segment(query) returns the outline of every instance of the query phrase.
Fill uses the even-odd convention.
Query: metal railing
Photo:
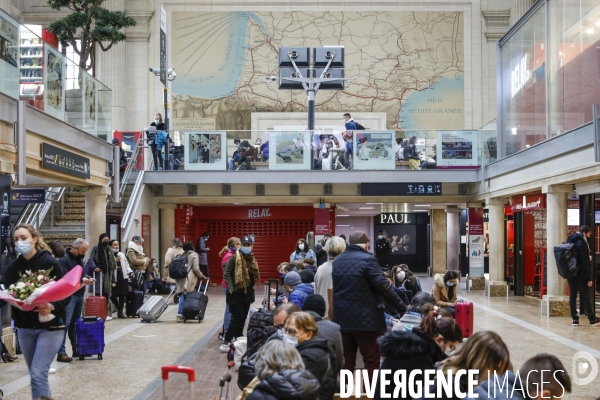
[[[51,187],[47,189],[45,197],[46,201],[41,204],[28,204],[23,210],[16,222],[15,226],[21,224],[29,224],[33,226],[37,229],[39,229],[45,218],[53,203],[60,201],[65,191],[65,187]]]
[[[129,237],[129,232],[134,221],[135,213],[137,209],[140,202],[145,185],[143,179],[145,171],[141,171],[138,176],[127,205],[121,221],[122,238]]]
[[[142,134],[135,145],[131,156],[130,161],[127,165],[126,169],[120,183],[119,191],[122,199],[123,195],[133,172],[138,172],[140,171],[137,167],[138,160],[140,157],[144,148],[149,148],[149,146],[145,146],[145,142],[144,135]],[[143,163],[144,165],[145,160],[141,159],[142,165],[141,171],[145,169]]]

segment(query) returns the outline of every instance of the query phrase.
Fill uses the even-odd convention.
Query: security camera
[[[482,201],[481,206],[485,208],[486,207],[486,203],[484,201],[483,203]]]
[[[170,81],[172,81],[176,79],[177,75],[174,69],[170,68],[168,71],[169,78],[170,77],[171,77]]]
[[[325,56],[326,59],[332,59],[334,57],[334,53],[331,51],[326,51]]]
[[[160,74],[160,69],[155,68],[151,68],[150,66],[149,70],[151,74],[152,72],[155,76],[159,76]]]

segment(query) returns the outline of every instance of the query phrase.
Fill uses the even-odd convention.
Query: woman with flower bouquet
[[[48,380],[48,373],[51,364],[62,342],[65,329],[65,308],[69,301],[68,297],[62,300],[39,305],[32,311],[24,311],[17,307],[13,306],[11,312],[15,326],[18,330],[18,338],[29,372],[33,399],[43,396],[52,396]],[[59,263],[47,249],[47,246],[39,232],[32,225],[20,224],[13,231],[14,247],[19,254],[18,258],[10,262],[4,271],[3,279],[10,292],[15,298],[26,299],[35,288],[47,283],[59,280],[64,276],[64,272]],[[4,305],[5,301],[0,301],[0,306]]]

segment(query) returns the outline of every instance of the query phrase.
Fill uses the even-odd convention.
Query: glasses
[[[282,332],[291,336],[297,336],[295,335],[299,332],[297,330],[289,328],[282,328]]]

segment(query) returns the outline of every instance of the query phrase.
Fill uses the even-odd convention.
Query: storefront
[[[505,274],[508,284],[512,286],[515,296],[521,296],[527,295],[541,297],[544,293],[547,280],[546,268],[547,260],[546,222],[547,218],[546,205],[546,195],[541,193],[532,193],[532,194],[513,196],[511,206],[505,208],[506,234]]]
[[[290,255],[295,249],[296,243],[299,238],[306,238],[308,232],[315,232],[315,210],[312,206],[268,206],[258,205],[236,206],[204,206],[178,205],[175,214],[175,235],[183,241],[191,241],[195,246],[198,239],[205,231],[210,232],[210,238],[207,246],[211,249],[208,253],[208,264],[211,271],[211,278],[218,282],[222,280],[220,251],[226,244],[229,237],[236,237],[240,238],[245,235],[254,235],[254,252],[258,262],[262,280],[280,278],[276,268],[281,262],[289,261]],[[335,212],[330,211],[330,227],[335,226]]]

